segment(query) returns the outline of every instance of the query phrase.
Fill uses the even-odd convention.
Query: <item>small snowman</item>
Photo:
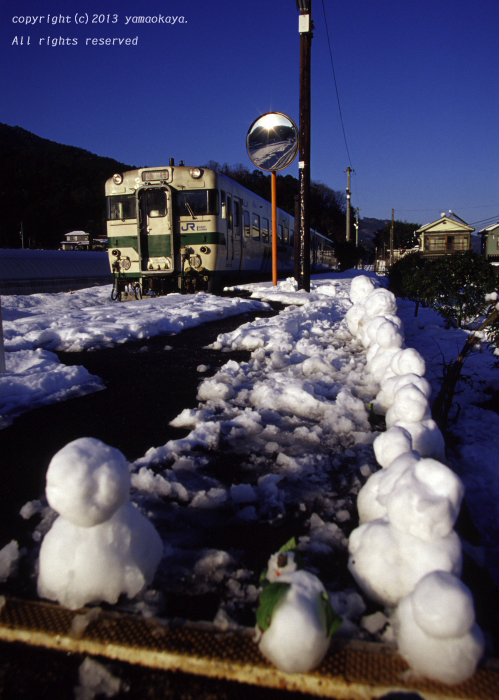
[[[413,673],[448,684],[462,683],[473,675],[484,650],[484,635],[476,623],[472,593],[458,578],[444,571],[435,571],[422,578],[411,594],[402,599],[395,613],[394,621],[399,652],[407,660]]]
[[[322,661],[329,647],[331,637],[341,624],[341,620],[331,607],[327,593],[321,581],[314,575],[299,568],[299,558],[295,550],[296,546],[294,538],[278,552],[270,557],[267,570],[261,577],[263,588],[257,613],[257,622],[260,636],[259,647],[262,653],[279,669],[288,673],[304,673],[316,668]]]
[[[46,477],[46,495],[49,504],[59,515],[44,538],[40,552],[37,588],[40,597],[54,600],[71,609],[77,609],[87,604],[105,602],[115,604],[122,593],[132,598],[141,592],[152,580],[162,555],[162,542],[155,528],[129,501],[130,477],[127,460],[120,451],[93,438],[80,438],[63,447],[51,460]]]

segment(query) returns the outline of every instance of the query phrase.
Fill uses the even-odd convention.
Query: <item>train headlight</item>
[[[189,172],[190,172],[191,177],[195,179],[199,179],[202,176],[203,172],[199,167],[193,167],[195,168],[191,168]]]
[[[194,256],[190,256],[189,261],[190,266],[195,269],[196,269],[200,268],[202,264],[201,257],[198,255],[192,255]]]
[[[120,263],[123,270],[127,270],[130,269],[131,265],[131,261],[130,258],[126,257],[122,259],[121,259]]]
[[[119,185],[121,185],[123,182],[123,175],[121,174],[114,174],[113,176],[113,180],[114,184]]]

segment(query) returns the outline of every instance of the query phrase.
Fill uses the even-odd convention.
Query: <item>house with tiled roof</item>
[[[449,215],[442,213],[441,217],[436,221],[426,224],[416,231],[420,239],[420,250],[425,256],[434,257],[460,252],[464,252],[472,248],[471,235],[475,230],[453,212],[449,212]]]

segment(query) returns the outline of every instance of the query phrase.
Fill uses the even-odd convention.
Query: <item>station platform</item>
[[[0,603],[0,698],[12,697],[11,676],[16,663],[1,664],[1,649],[15,648],[14,656],[23,665],[25,677],[29,676],[32,664],[24,663],[23,656],[29,657],[35,649],[58,655],[61,666],[84,655],[141,668],[140,688],[143,694],[132,693],[129,688],[124,697],[131,698],[190,697],[188,686],[194,682],[198,699],[218,697],[258,698],[297,697],[312,696],[344,700],[444,700],[499,700],[499,660],[491,659],[484,661],[470,680],[453,686],[415,677],[393,646],[333,639],[329,652],[318,669],[307,674],[286,674],[273,667],[261,654],[250,631],[221,631],[194,623],[177,624],[93,608],[72,611],[55,604],[5,597]],[[183,689],[172,696],[165,691],[166,678],[175,677]],[[43,680],[43,668],[37,671],[37,681]],[[51,664],[44,661],[47,672]]]

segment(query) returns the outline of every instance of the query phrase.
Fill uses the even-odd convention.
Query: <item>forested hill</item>
[[[93,236],[106,235],[104,184],[115,173],[137,167],[121,163],[111,158],[101,157],[80,148],[60,144],[40,137],[22,128],[0,124],[0,151],[3,156],[0,177],[0,202],[2,213],[0,221],[0,248],[21,248],[20,230],[22,224],[25,246],[50,249],[58,249],[65,233],[75,230],[83,230]],[[321,182],[311,182],[310,198],[311,226],[338,243],[345,242],[346,200],[344,192],[333,190]],[[205,165],[228,175],[261,196],[270,199],[270,175],[259,170],[250,171],[243,165],[230,166],[211,161]],[[285,176],[277,175],[277,205],[294,215],[295,197],[299,192],[299,181],[290,175]],[[355,241],[352,215],[350,238]]]
[[[0,174],[0,202],[2,214],[0,221],[0,247],[21,247],[20,230],[22,221],[25,244],[40,248],[58,248],[65,233],[74,230],[83,230],[93,235],[105,235],[105,208],[104,189],[105,181],[116,172],[130,169],[134,167],[109,158],[97,156],[84,149],[60,144],[37,136],[22,128],[0,124],[0,151],[2,155],[2,168]]]

